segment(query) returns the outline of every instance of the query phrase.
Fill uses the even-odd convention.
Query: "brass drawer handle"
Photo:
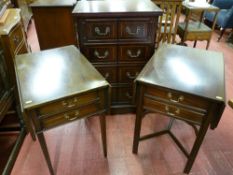
[[[138,73],[137,71],[135,74],[136,75],[131,75],[131,73],[130,72],[126,72],[126,76],[130,79],[135,79],[137,77]]]
[[[99,28],[100,27],[95,27],[95,33],[100,36],[105,36],[109,34],[110,32],[110,27],[106,27],[105,30],[106,31],[102,33]]]
[[[177,98],[179,99],[172,99],[172,94],[170,91],[167,95],[170,101],[176,103],[178,103],[184,100],[184,96],[182,96],[182,95]]]
[[[75,111],[74,117],[69,116],[68,114],[64,114],[64,118],[70,121],[72,121],[78,118],[79,114],[79,111]]]
[[[20,43],[20,37],[16,35],[13,36],[13,41],[16,46]]]
[[[126,29],[126,33],[130,35],[137,36],[135,35],[139,35],[140,29],[140,27],[138,26],[136,27],[136,31],[134,32],[131,31],[130,27],[127,26]]]
[[[64,100],[63,102],[62,100],[62,105],[65,107],[70,108],[75,107],[77,102],[78,101],[76,97],[72,100],[74,101],[70,101],[68,102]]]
[[[169,106],[166,105],[165,108],[165,110],[168,115],[175,116],[175,115],[180,114],[180,109],[178,108],[176,108],[175,113],[170,112],[170,110]]]
[[[100,59],[104,59],[107,58],[108,54],[109,56],[109,51],[107,49],[102,56],[101,56],[97,50],[95,50],[94,53],[95,56]]]
[[[106,80],[107,79],[109,78],[109,73],[108,72],[106,73],[105,74],[104,76]]]
[[[127,55],[132,58],[136,58],[140,56],[141,52],[140,48],[139,51],[138,49],[135,55],[133,54],[131,50],[128,49],[127,51]]]
[[[132,99],[132,95],[128,94],[130,93],[128,92],[125,94],[128,99]]]

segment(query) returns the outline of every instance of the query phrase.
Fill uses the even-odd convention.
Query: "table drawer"
[[[95,101],[98,101],[100,97],[99,96],[98,91],[95,91],[91,92],[64,99],[60,101],[48,104],[42,107],[41,107],[37,110],[39,114],[39,116],[42,116],[55,114],[62,111],[65,111],[79,107],[86,104],[91,103]]]
[[[202,121],[206,114],[207,113],[203,113],[191,110],[186,108],[182,108],[182,107],[177,105],[173,105],[150,99],[145,97],[144,100],[143,104],[143,108],[147,110],[160,113],[177,118],[183,120],[198,123],[196,124],[201,124]]]
[[[105,41],[116,40],[117,38],[117,24],[116,19],[83,19],[85,20],[80,20],[79,24],[80,26],[79,37],[82,42],[96,42],[101,41],[101,42]]]
[[[83,54],[87,57],[90,62],[94,62],[95,63],[100,62],[98,63],[107,62],[114,62],[118,59],[116,58],[117,52],[117,47],[114,45],[95,45],[93,46],[85,46],[82,50]]]
[[[9,35],[9,40],[11,51],[15,56],[16,49],[17,51],[18,49],[18,48],[23,41],[23,37],[24,37],[22,29],[22,27],[19,23],[19,25],[16,25],[14,29],[13,29]]]
[[[167,101],[170,103],[178,104],[183,105],[187,107],[193,108],[197,108],[198,110],[202,110],[209,109],[210,105],[209,101],[200,97],[184,93],[181,92],[168,89],[162,89],[158,87],[147,87],[145,93],[149,95],[157,97]]]
[[[131,66],[119,67],[119,82],[122,83],[132,83],[140,72],[143,67],[143,65],[129,65]]]
[[[102,74],[109,83],[116,83],[117,81],[117,67],[115,66],[103,66],[105,67],[99,66],[94,67]]]
[[[118,27],[118,34],[119,40],[141,40],[151,42],[151,37],[152,39],[151,32],[151,23],[150,18],[134,18],[130,19],[120,19]]]
[[[94,103],[69,111],[59,114],[45,117],[40,119],[41,128],[43,129],[47,129],[61,125],[78,119],[89,116],[93,115],[97,112],[103,109],[99,103]]]
[[[119,48],[119,52],[118,50],[119,56],[119,61],[137,61],[146,62],[152,55],[152,47],[145,45],[120,45]]]

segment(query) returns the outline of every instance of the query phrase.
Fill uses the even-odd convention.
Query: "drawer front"
[[[117,52],[117,47],[114,45],[104,45],[98,46],[100,45],[96,45],[94,46],[85,46],[82,50],[83,54],[87,57],[89,61],[95,63],[110,62],[114,62],[118,59],[116,58]]]
[[[197,110],[206,111],[206,109],[209,109],[210,104],[207,100],[193,95],[187,94],[172,90],[166,89],[165,88],[163,89],[156,87],[147,87],[146,91],[145,93],[149,95],[157,97],[167,101],[167,102],[176,104],[183,105],[187,107],[193,108],[197,108]]]
[[[81,25],[78,27],[82,30],[79,31],[79,37],[82,42],[99,42],[99,41],[103,42],[107,41],[116,40],[117,38],[117,23],[115,19],[85,19],[87,20],[82,20],[77,24]]]
[[[60,101],[48,104],[42,107],[41,107],[37,110],[39,114],[39,116],[52,115],[63,111],[67,111],[81,106],[85,105],[89,103],[92,103],[99,100],[99,95],[98,91],[95,91],[91,92],[64,99]]]
[[[133,91],[132,86],[128,87],[119,87],[118,90],[118,99],[120,103],[131,104],[132,104],[133,96]]]
[[[12,31],[9,35],[9,40],[10,44],[11,52],[15,55],[16,50],[18,50],[18,48],[23,41],[23,36],[24,38],[22,27],[21,25],[17,25]]]
[[[142,70],[143,66],[144,65],[133,65],[135,66],[130,65],[130,66],[119,67],[119,82],[122,83],[132,83],[140,72]]]
[[[186,108],[182,108],[179,106],[169,104],[165,103],[150,99],[145,97],[143,105],[144,109],[148,110],[152,109],[152,111],[164,114],[176,118],[187,121],[194,122],[198,124],[202,124],[201,123],[206,114],[204,113],[193,111]]]
[[[133,19],[120,19],[118,29],[118,34],[119,40],[132,40],[143,41],[152,42],[151,28],[151,23],[149,18],[145,18],[139,19],[135,18]]]
[[[120,46],[119,47],[119,52],[118,50],[119,56],[118,56],[119,61],[128,61],[126,62],[137,61],[146,62],[152,55],[152,48],[151,46],[141,45],[125,45],[127,46],[122,45]]]
[[[84,117],[90,116],[103,109],[99,103],[92,103],[94,104],[90,104],[67,112],[55,115],[50,116],[43,118],[40,119],[40,121],[42,129],[47,129],[61,125]]]
[[[115,66],[107,66],[109,67],[105,66],[106,67],[99,66],[101,67],[97,66],[95,68],[102,74],[109,83],[116,83],[117,81],[117,67]]]
[[[112,86],[111,89],[111,104],[114,104],[118,102],[118,88],[116,86]]]
[[[16,50],[18,51],[14,54],[18,55],[21,54],[28,53],[28,49],[26,45],[26,43],[23,43],[21,44],[19,49]]]

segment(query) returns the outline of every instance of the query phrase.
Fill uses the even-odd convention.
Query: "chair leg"
[[[221,32],[219,37],[217,41],[219,42],[223,35],[225,31],[225,29],[221,28],[220,30]]]
[[[207,43],[206,50],[208,50],[210,44],[210,40],[208,40]]]
[[[195,48],[197,43],[197,40],[195,40],[194,43],[193,48]]]

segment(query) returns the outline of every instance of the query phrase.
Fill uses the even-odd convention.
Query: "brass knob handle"
[[[176,99],[172,99],[173,97],[172,93],[170,91],[167,95],[170,101],[176,103],[178,103],[184,100],[184,96],[180,95],[182,96],[180,96]]]
[[[133,54],[131,50],[127,50],[127,55],[132,58],[136,58],[140,56],[141,52],[140,48],[139,50],[137,50],[136,54]]]
[[[20,37],[16,35],[13,36],[13,41],[15,45],[18,45],[20,42]]]
[[[169,106],[166,105],[165,108],[166,113],[169,115],[174,116],[178,114],[180,114],[180,109],[178,108],[175,109],[175,113],[171,112]]]
[[[95,33],[100,36],[105,36],[109,34],[110,32],[110,27],[106,27],[104,32],[101,32],[99,27],[95,27]]]
[[[137,71],[135,74],[136,75],[131,75],[131,73],[130,72],[126,72],[126,76],[130,79],[135,79],[137,77],[138,73]]]
[[[109,54],[108,50],[105,51],[103,55],[100,55],[98,51],[96,50],[95,49],[94,54],[95,56],[100,59],[104,59],[107,58],[107,57]]]
[[[126,33],[130,35],[134,35],[133,36],[139,35],[140,29],[139,25],[138,27],[137,25],[136,30],[137,31],[133,32],[130,27],[127,26],[126,29]]]
[[[78,118],[79,114],[79,111],[75,111],[74,117],[69,116],[68,114],[64,114],[64,118],[70,121],[72,121]]]

